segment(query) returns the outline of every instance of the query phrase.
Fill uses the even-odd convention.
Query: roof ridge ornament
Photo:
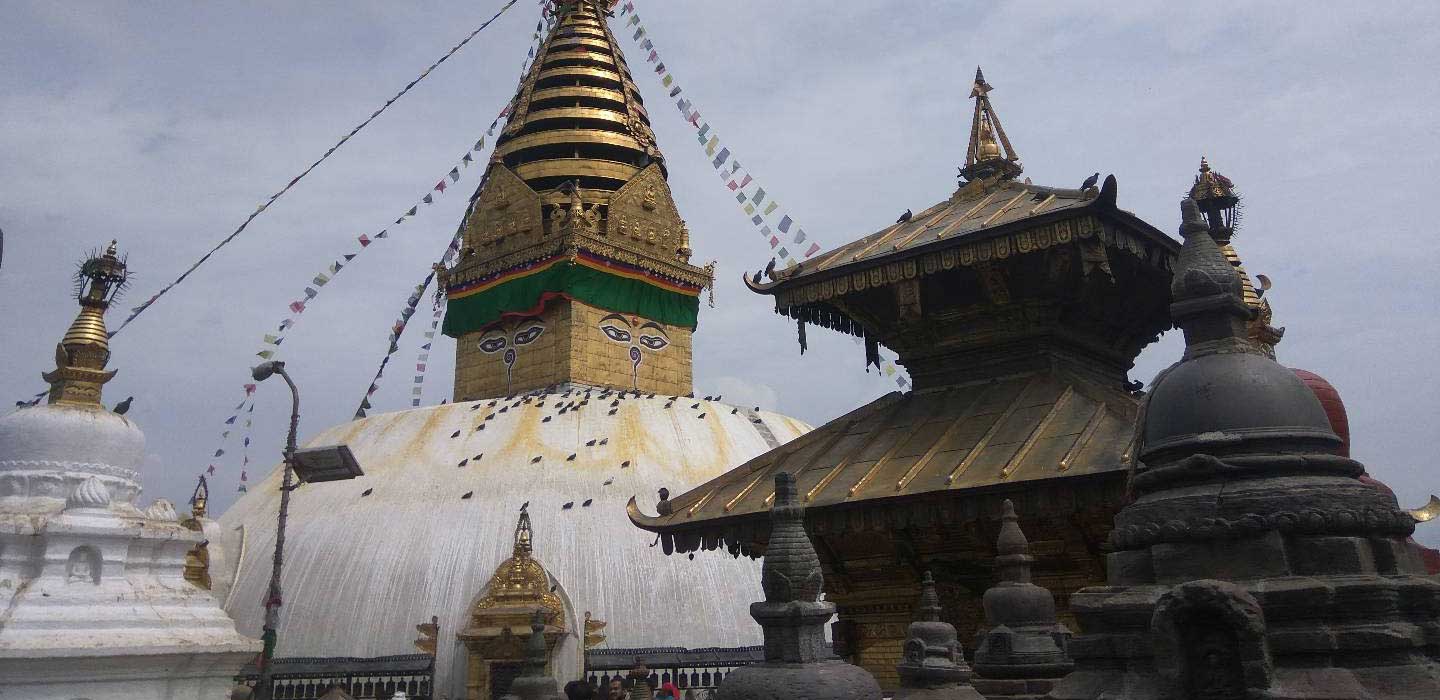
[[[993,178],[1005,180],[1013,179],[1024,171],[1018,155],[1008,139],[987,94],[994,89],[985,79],[981,69],[978,65],[970,96],[975,102],[969,141],[964,168],[960,168],[959,175],[965,182]]]

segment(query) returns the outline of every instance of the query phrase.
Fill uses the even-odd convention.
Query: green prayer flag
[[[772,200],[770,204],[764,209],[763,213],[768,216],[778,207],[778,203]]]

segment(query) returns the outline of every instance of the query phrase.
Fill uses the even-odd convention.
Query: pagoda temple
[[[300,487],[291,495],[277,655],[348,664],[412,653],[413,627],[434,618],[434,691],[452,698],[499,698],[519,672],[534,607],[545,608],[550,673],[561,679],[580,677],[585,651],[661,648],[741,648],[760,643],[759,630],[745,622],[745,606],[758,596],[758,562],[715,557],[693,562],[660,556],[652,535],[631,528],[624,511],[630,495],[685,491],[810,429],[799,420],[693,392],[691,350],[702,289],[711,283],[711,271],[690,264],[690,241],[667,184],[665,162],[601,2],[559,2],[533,65],[522,79],[487,171],[460,225],[463,244],[456,264],[438,272],[449,300],[443,330],[458,341],[453,402],[370,416],[317,432],[311,445],[347,444],[366,475],[350,481]],[[269,578],[281,478],[277,468],[225,512],[208,548],[210,581],[243,631],[258,632]],[[515,603],[504,586],[547,587],[540,602]],[[524,512],[523,539],[516,532],[516,515]]]
[[[996,581],[995,550],[1004,500],[1012,499],[1032,542],[1033,580],[1053,592],[1065,620],[1069,593],[1104,579],[1101,548],[1123,501],[1139,398],[1127,374],[1139,352],[1171,324],[1167,311],[1170,268],[1180,246],[1171,238],[1119,206],[1116,178],[1092,179],[1076,189],[1041,186],[1020,178],[1023,166],[990,100],[991,87],[977,69],[970,143],[954,195],[893,225],[777,273],[772,282],[747,281],[755,292],[774,297],[776,312],[795,320],[801,337],[813,325],[863,338],[869,362],[877,360],[879,344],[894,350],[913,379],[913,391],[888,394],[671,500],[658,516],[646,515],[632,502],[631,522],[659,535],[667,553],[719,548],[758,557],[766,550],[774,474],[792,472],[824,570],[827,599],[838,606],[832,634],[838,654],[872,672],[887,690],[898,687],[897,665],[923,572],[933,569],[945,621],[955,625],[962,639],[973,639],[984,623],[982,596]]]

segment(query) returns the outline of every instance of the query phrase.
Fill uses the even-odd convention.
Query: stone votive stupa
[[[1171,315],[1187,340],[1183,358],[1157,377],[1137,425],[1134,501],[1116,515],[1106,586],[1083,589],[1070,598],[1081,629],[1069,647],[1077,668],[1050,692],[1053,700],[1131,699],[1414,700],[1440,697],[1440,581],[1426,575],[1407,539],[1416,524],[1390,494],[1362,483],[1363,464],[1344,456],[1321,403],[1299,377],[1267,356],[1246,334],[1254,312],[1242,301],[1242,282],[1217,243],[1230,232],[1212,233],[1193,198],[1182,201],[1182,250],[1173,275]]]
[[[867,671],[836,658],[825,643],[823,627],[835,612],[835,605],[820,600],[823,590],[823,576],[817,554],[804,526],[804,508],[798,500],[793,476],[782,471],[775,476],[775,498],[771,511],[771,532],[762,567],[761,585],[766,599],[751,605],[751,615],[763,628],[765,662],[736,669],[728,675],[716,692],[716,700],[793,700],[797,698],[824,698],[832,700],[880,700],[881,692],[878,683]]]
[[[966,665],[954,625],[940,621],[941,610],[932,573],[927,570],[922,579],[922,591],[917,611],[917,619],[909,625],[900,663],[897,667],[901,687],[894,696],[895,700],[981,700],[982,696],[970,685],[971,669]]]
[[[1007,698],[1025,699],[1042,697],[1074,667],[1066,651],[1072,633],[1057,620],[1054,598],[1050,591],[1031,582],[1031,555],[1028,541],[1020,528],[1012,500],[1003,501],[1002,527],[997,542],[997,567],[1000,581],[984,593],[983,604],[990,629],[979,635],[975,656],[976,677],[971,680],[975,688],[988,699]]]

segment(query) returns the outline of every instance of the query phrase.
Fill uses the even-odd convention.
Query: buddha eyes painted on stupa
[[[634,327],[634,322],[619,314],[610,314],[600,320],[599,328],[609,339],[618,343],[634,343],[650,351],[661,351],[670,344],[668,335],[658,323],[648,321],[640,324],[638,331]]]
[[[477,344],[478,349],[487,354],[493,354],[511,347],[523,346],[532,343],[542,335],[546,327],[544,321],[537,317],[528,317],[521,320],[508,329],[501,327],[494,328],[484,334]]]

